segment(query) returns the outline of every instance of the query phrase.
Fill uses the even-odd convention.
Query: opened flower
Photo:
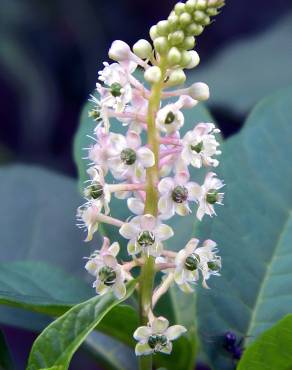
[[[135,352],[137,356],[153,354],[159,352],[166,354],[170,354],[172,350],[172,345],[171,341],[175,340],[188,330],[180,325],[169,326],[169,323],[167,319],[163,317],[153,318],[153,321],[146,326],[142,326],[138,328],[134,333],[134,337],[138,342],[135,348]]]

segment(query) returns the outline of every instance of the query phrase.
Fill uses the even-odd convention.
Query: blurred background
[[[76,178],[76,171],[72,156],[72,142],[82,107],[96,83],[98,70],[102,68],[102,61],[107,60],[107,50],[114,39],[124,40],[131,45],[140,38],[148,38],[148,31],[151,25],[168,15],[176,1],[170,0],[157,1],[151,0],[41,0],[0,0],[0,161],[36,164]],[[216,18],[216,23],[210,26],[198,40],[197,49],[201,57],[201,66],[189,76],[191,81],[201,80],[210,84],[212,94],[209,104],[212,114],[226,137],[239,130],[248,112],[259,99],[277,89],[291,85],[292,35],[292,0],[269,1],[265,0],[242,1],[228,0],[223,15]],[[26,357],[35,334],[3,325],[4,330],[17,360],[19,369],[23,369]],[[81,353],[72,365],[72,369],[84,368],[91,369]]]

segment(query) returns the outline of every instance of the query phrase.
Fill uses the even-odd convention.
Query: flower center
[[[136,157],[136,153],[133,149],[129,148],[127,148],[121,151],[120,157],[123,163],[125,163],[127,165],[131,165],[135,163],[137,156]]]
[[[202,151],[203,147],[203,143],[201,140],[200,142],[194,145],[192,145],[190,146],[191,150],[197,152],[195,153],[200,153]]]
[[[209,269],[214,272],[219,272],[220,268],[220,264],[219,261],[213,260],[215,261],[209,261],[207,264]]]
[[[206,201],[210,204],[215,204],[218,200],[218,191],[215,189],[210,189],[206,196]]]
[[[117,97],[121,96],[122,94],[121,89],[122,91],[122,87],[120,83],[113,83],[110,87],[110,91],[112,95],[112,96]]]
[[[148,344],[150,347],[151,348],[157,350],[158,352],[161,347],[165,347],[168,341],[167,337],[165,335],[157,334],[152,334],[148,339]]]
[[[193,253],[186,258],[185,263],[184,265],[187,270],[192,271],[196,270],[198,267],[199,261],[200,263],[200,258],[197,254]]]
[[[164,122],[166,124],[170,124],[174,122],[175,118],[175,115],[171,110],[167,115]]]
[[[173,201],[177,203],[182,203],[186,201],[188,197],[188,191],[186,187],[182,186],[176,186],[173,190],[171,196]]]
[[[85,193],[84,191],[86,197],[89,197],[93,199],[98,199],[102,197],[104,193],[103,191],[103,187],[100,183],[96,182],[85,189]]]
[[[111,267],[107,266],[104,266],[99,270],[98,275],[100,280],[107,286],[112,286],[114,283],[115,285],[116,277],[116,273]]]
[[[149,231],[144,231],[140,232],[137,238],[137,240],[138,244],[142,247],[148,247],[154,244],[155,240],[155,237],[153,233]]]
[[[99,121],[101,118],[100,112],[98,110],[94,109],[90,110],[92,111],[89,111],[88,115],[89,117],[94,119],[95,121]]]

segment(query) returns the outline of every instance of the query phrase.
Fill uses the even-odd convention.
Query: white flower
[[[142,96],[141,95],[140,91],[134,90],[133,90],[132,94],[132,98],[130,104],[126,106],[125,111],[125,113],[130,113],[135,116],[136,114],[138,118],[117,118],[121,121],[122,121],[124,125],[129,127],[129,130],[134,131],[140,134],[143,128],[143,124],[144,123],[139,120],[138,115],[146,116],[147,115],[148,107],[148,100],[146,99]]]
[[[141,198],[139,197],[132,197],[127,199],[127,203],[129,210],[133,213],[137,215],[142,215],[144,211],[145,205],[145,204]]]
[[[187,293],[194,291],[191,285],[195,284],[199,280],[200,272],[201,272],[203,279],[202,285],[206,288],[208,288],[206,281],[211,275],[219,275],[219,271],[221,267],[221,258],[215,254],[217,251],[215,242],[211,240],[206,240],[201,247],[198,248],[199,240],[197,239],[191,239],[185,247],[185,248],[179,251],[176,257],[175,262],[176,266],[174,274],[175,281],[181,290]]]
[[[158,208],[161,214],[160,217],[163,219],[169,219],[176,213],[181,216],[185,216],[191,212],[189,205],[189,201],[197,201],[198,198],[201,192],[201,188],[197,183],[193,182],[188,182],[189,178],[189,174],[186,172],[180,172],[173,178],[168,177],[164,178],[159,182],[158,186],[158,190],[161,195],[158,204]]]
[[[108,53],[110,58],[116,61],[128,61],[131,55],[131,50],[128,44],[127,44],[123,41],[119,40],[115,40],[112,44],[110,50],[109,48],[109,53]]]
[[[217,191],[224,186],[223,182],[219,179],[218,179],[216,174],[210,171],[206,176],[204,183],[201,187],[201,193],[198,200],[199,201],[199,205],[196,216],[201,221],[205,213],[210,216],[216,215],[214,208],[214,204],[218,204],[222,205],[224,194]]]
[[[109,205],[111,198],[111,194],[106,183],[105,182],[103,172],[101,168],[97,166],[88,168],[87,172],[91,178],[90,185],[85,188],[84,193],[87,200],[92,202],[93,204],[97,204],[98,207],[104,208],[105,214],[109,214],[110,210]]]
[[[101,212],[102,208],[102,204],[100,203],[93,203],[89,202],[77,208],[77,220],[82,223],[78,225],[79,227],[88,229],[87,230],[87,236],[85,240],[86,241],[91,241],[93,237],[93,235],[98,229],[99,224],[98,223],[98,217]]]
[[[132,97],[132,88],[129,82],[129,75],[134,72],[137,66],[135,63],[128,65],[128,68],[124,67],[117,63],[107,64],[109,63],[104,62],[105,68],[101,71],[99,71],[99,80],[104,83],[105,87],[98,83],[96,84],[97,90],[101,97],[100,102],[101,106],[105,106],[113,109],[118,112],[122,112],[127,104],[131,101]]]
[[[118,243],[116,242],[109,246],[109,239],[104,238],[104,242],[102,247],[100,251],[95,251],[90,257],[87,262],[85,266],[86,270],[92,275],[96,277],[93,287],[95,287],[97,294],[103,295],[109,291],[112,290],[117,298],[120,299],[124,297],[126,293],[126,288],[124,282],[124,273],[121,266],[117,262],[116,257],[119,252],[120,248]]]
[[[149,214],[138,216],[133,218],[130,222],[126,223],[121,227],[119,231],[121,235],[125,238],[129,240],[127,248],[130,255],[134,255],[143,252],[149,255],[155,256],[159,256],[163,248],[162,242],[168,239],[173,236],[173,232],[172,228],[165,224],[163,224],[156,218]]]
[[[222,153],[216,148],[220,145],[216,140],[214,133],[220,132],[220,130],[215,128],[215,125],[211,123],[199,123],[192,131],[188,131],[182,140],[183,149],[182,150],[181,157],[186,165],[192,164],[191,165],[197,168],[201,168],[202,165],[207,166],[211,166],[215,167],[219,164],[218,160],[212,158],[213,155],[217,155]]]
[[[175,104],[168,104],[158,111],[156,118],[156,123],[160,130],[165,133],[170,134],[178,130],[183,126],[184,122],[184,116],[182,112],[180,111],[178,106],[174,103]]]
[[[135,352],[137,356],[143,355],[147,355],[159,352],[166,354],[170,354],[172,350],[172,345],[171,341],[175,340],[188,330],[180,325],[169,326],[169,323],[167,319],[163,317],[153,318],[153,321],[146,326],[142,326],[137,328],[133,335],[138,342],[135,348]]]
[[[152,167],[154,164],[154,155],[151,150],[145,147],[141,147],[141,138],[135,131],[128,131],[126,138],[125,136],[118,134],[112,134],[111,136],[112,154],[108,161],[109,166],[114,177],[119,180],[129,179],[136,180],[142,180],[145,176],[145,168]]]

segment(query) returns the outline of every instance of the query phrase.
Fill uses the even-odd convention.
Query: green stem
[[[148,140],[148,145],[153,152],[155,157],[155,165],[152,167],[147,169],[147,176],[146,199],[144,214],[152,214],[153,216],[157,216],[158,210],[157,208],[158,204],[158,199],[157,182],[159,177],[158,173],[159,153],[159,138],[156,127],[156,114],[159,109],[164,80],[166,69],[166,61],[162,58],[159,65],[162,73],[161,80],[152,86],[151,93],[149,100],[149,104],[147,118]],[[152,308],[152,294],[155,276],[154,261],[154,257],[145,255],[146,261],[144,265],[141,269],[140,280],[140,321],[141,325],[146,325],[148,322],[148,317],[149,313]],[[140,356],[140,370],[152,370],[152,356]]]

